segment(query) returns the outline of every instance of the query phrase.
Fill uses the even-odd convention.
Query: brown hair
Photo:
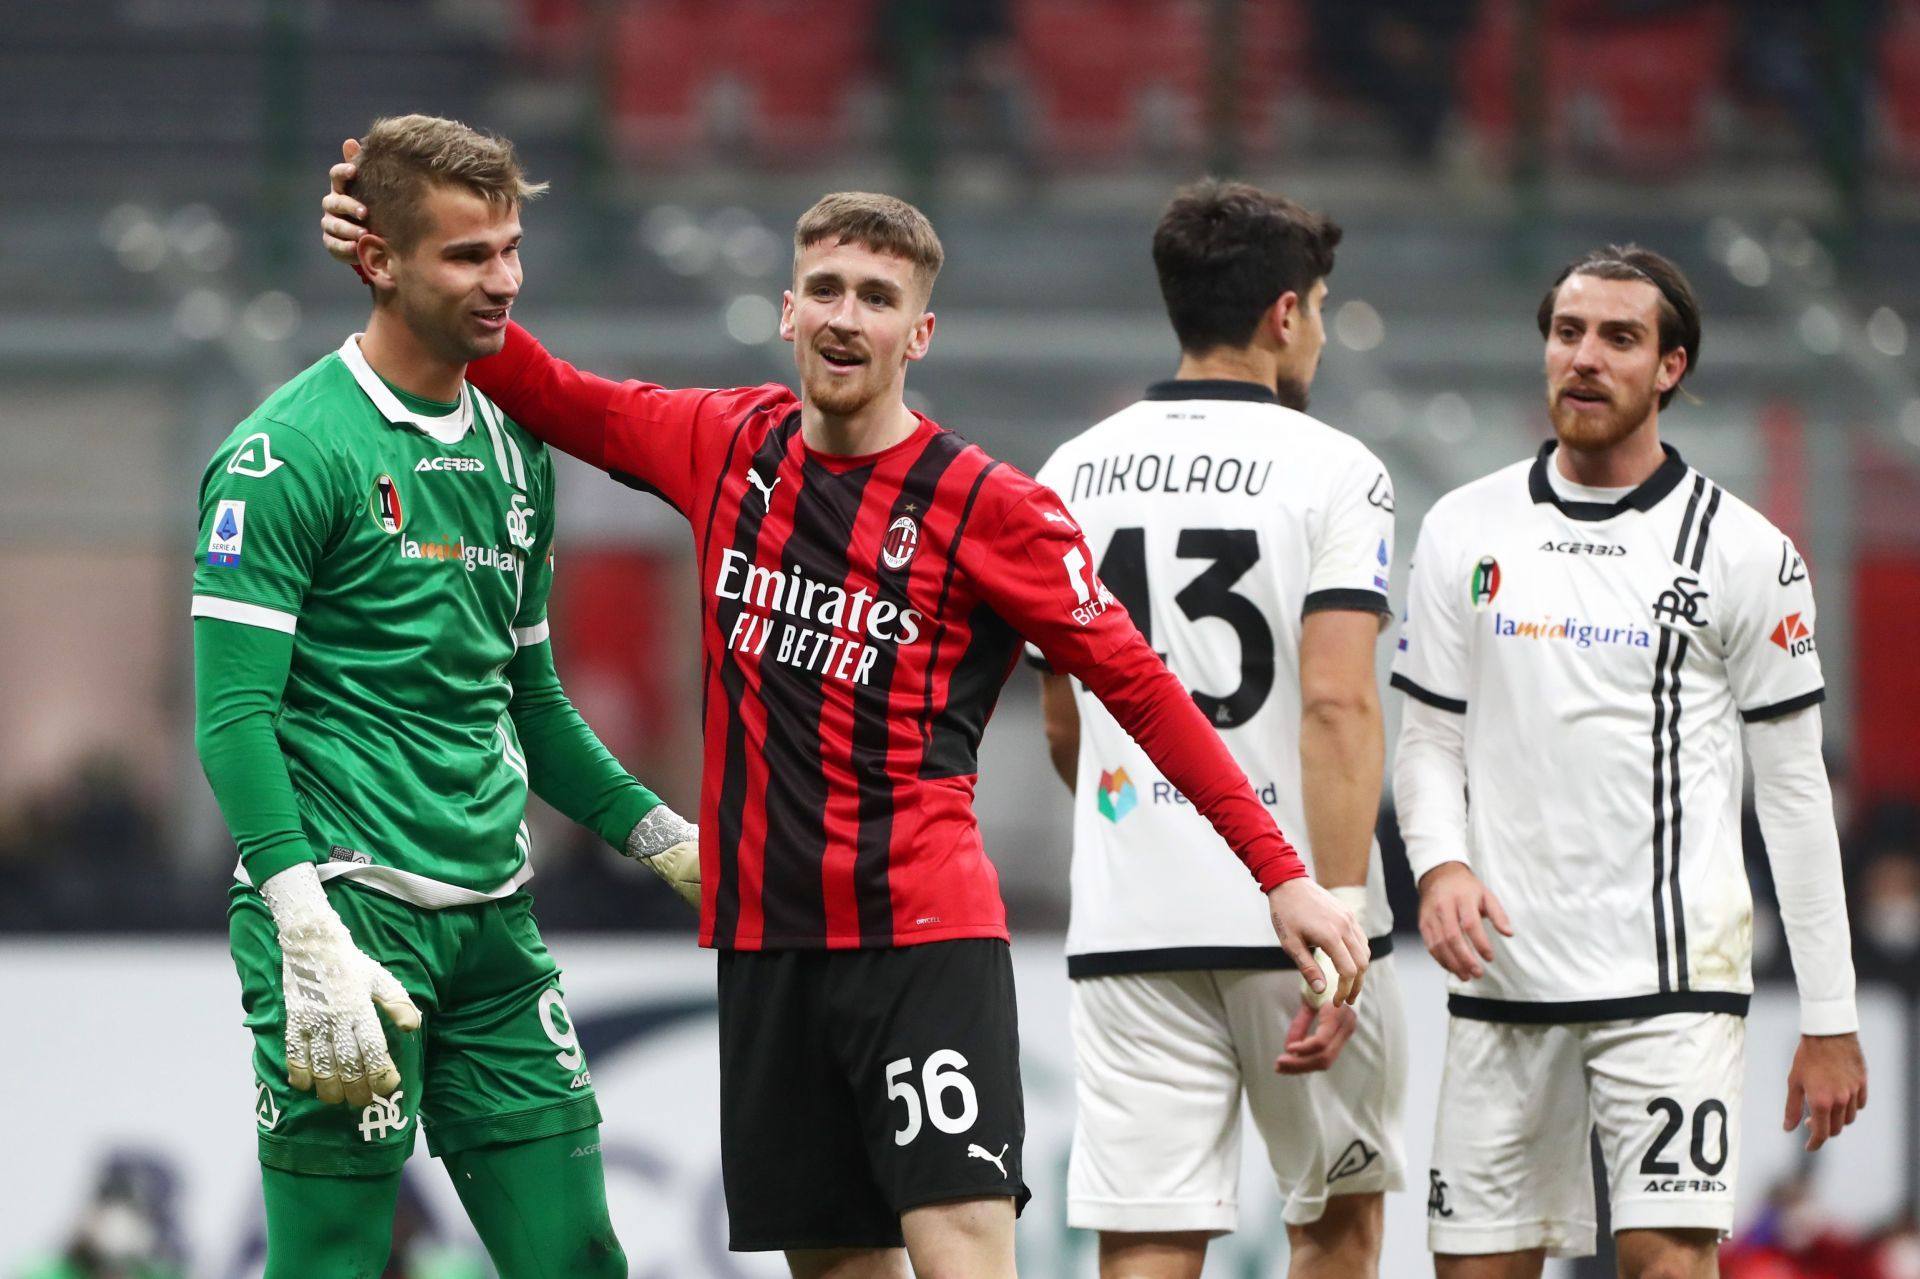
[[[1663,356],[1674,349],[1684,349],[1688,360],[1679,380],[1659,397],[1659,407],[1666,408],[1697,363],[1701,336],[1701,315],[1698,302],[1686,276],[1673,261],[1658,253],[1632,243],[1607,245],[1589,252],[1565,265],[1546,292],[1537,311],[1537,324],[1543,339],[1548,335],[1560,285],[1576,273],[1602,279],[1645,282],[1654,286],[1658,293],[1658,349]]]
[[[347,190],[368,208],[368,226],[398,251],[408,251],[426,230],[423,197],[431,186],[453,186],[473,193],[497,208],[508,209],[545,191],[548,184],[528,182],[510,141],[449,119],[415,114],[376,119],[361,140],[362,150],[354,162],[358,170]]]
[[[929,294],[944,261],[944,249],[931,223],[921,211],[908,202],[888,195],[864,192],[841,192],[825,195],[800,217],[794,229],[795,254],[823,241],[850,242],[873,251],[899,257],[911,262]]]
[[[1152,251],[1167,312],[1183,352],[1202,353],[1222,347],[1244,347],[1252,338],[1262,316],[1284,293],[1293,292],[1304,301],[1315,282],[1331,274],[1343,230],[1329,219],[1286,198],[1241,182],[1224,182],[1209,178],[1178,190],[1155,229]]]

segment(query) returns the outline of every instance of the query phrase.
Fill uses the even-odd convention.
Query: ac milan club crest
[[[911,516],[901,515],[889,527],[882,547],[881,558],[887,569],[898,570],[906,566],[917,549],[919,534],[917,523]]]

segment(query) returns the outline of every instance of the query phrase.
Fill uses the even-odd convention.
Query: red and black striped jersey
[[[1079,529],[1050,490],[923,417],[909,438],[870,456],[833,456],[806,446],[799,399],[784,385],[713,391],[613,382],[571,368],[514,325],[503,353],[470,366],[469,378],[517,421],[558,448],[668,501],[692,523],[700,581],[704,759],[701,802],[702,944],[734,949],[887,947],[958,938],[1007,937],[1004,908],[972,808],[978,741],[1024,639],[1100,693],[1178,787],[1211,817],[1266,889],[1305,871],[1204,718],[1097,578]]]

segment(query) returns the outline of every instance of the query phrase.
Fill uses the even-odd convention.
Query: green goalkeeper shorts
[[[402,1082],[398,1091],[365,1107],[321,1103],[310,1093],[293,1091],[286,1083],[281,951],[270,912],[254,888],[236,883],[229,897],[230,943],[241,984],[246,1026],[252,1035],[259,1159],[268,1167],[314,1175],[375,1175],[398,1170],[412,1151],[416,1126],[425,1123],[430,1153],[443,1156],[493,1144],[545,1138],[590,1127],[601,1121],[586,1063],[559,985],[559,971],[540,937],[525,891],[486,904],[430,910],[336,880],[325,891],[361,950],[391,971],[423,1014],[419,1032],[401,1035],[381,1020]]]

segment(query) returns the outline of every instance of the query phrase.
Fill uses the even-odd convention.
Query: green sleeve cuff
[[[543,641],[521,648],[507,668],[514,692],[510,708],[523,753],[528,761],[530,789],[564,815],[591,830],[616,849],[624,851],[629,833],[644,815],[663,801],[630,775],[599,740],[564,693],[555,670],[549,642]]]
[[[291,664],[293,636],[281,631],[202,616],[194,621],[196,746],[202,765],[237,847],[248,877],[255,885],[292,866],[316,859],[303,825],[274,727]]]

